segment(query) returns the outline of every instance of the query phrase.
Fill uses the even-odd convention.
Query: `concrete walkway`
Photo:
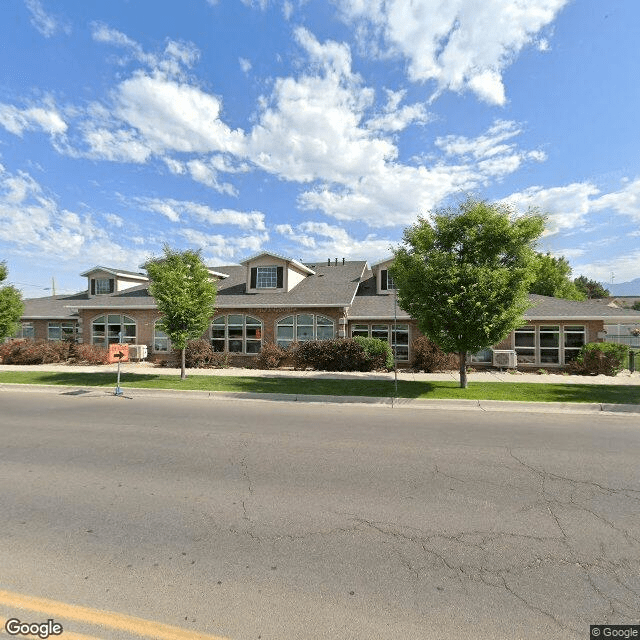
[[[640,385],[640,372],[623,371],[616,376],[580,376],[557,374],[543,374],[514,371],[489,370],[468,372],[468,381],[473,382],[510,382],[621,385]],[[256,377],[284,377],[326,379],[345,379],[394,380],[394,372],[350,372],[298,371],[289,369],[275,370],[264,370],[245,368],[227,368],[225,369],[187,369],[187,375]],[[92,366],[57,364],[33,365],[0,365],[0,372],[19,371],[78,372],[88,373],[99,372],[116,372],[117,364]],[[133,373],[174,376],[180,376],[180,369],[159,367],[147,362],[130,362],[121,364],[121,373]],[[459,381],[458,371],[439,373],[426,373],[398,371],[398,379],[412,381]]]

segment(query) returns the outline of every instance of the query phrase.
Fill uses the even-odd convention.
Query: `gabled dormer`
[[[82,277],[87,277],[88,283],[87,289],[90,296],[106,295],[125,290],[137,286],[148,283],[148,277],[142,273],[113,269],[100,266],[97,266],[80,274]]]
[[[376,290],[377,294],[387,294],[395,291],[395,284],[391,275],[389,272],[389,267],[393,262],[395,258],[388,258],[390,259],[373,264],[371,268],[374,274],[376,281]]]
[[[315,275],[314,271],[305,265],[293,259],[270,252],[263,252],[250,257],[240,263],[246,267],[246,292],[251,293],[284,292],[290,291],[309,275]]]

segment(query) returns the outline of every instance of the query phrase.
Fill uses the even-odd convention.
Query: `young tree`
[[[570,278],[572,270],[567,260],[563,257],[555,258],[549,253],[545,254],[537,254],[534,263],[534,279],[529,288],[529,293],[573,300],[586,300],[586,295],[574,283]]]
[[[480,201],[469,198],[455,209],[437,210],[432,216],[433,223],[421,217],[416,224],[406,229],[403,238],[404,245],[397,249],[391,270],[398,292],[398,305],[417,320],[420,330],[446,352],[459,354],[460,387],[467,388],[466,356],[499,342],[512,330],[523,324],[523,314],[528,307],[528,286],[533,276],[534,246],[544,228],[544,217],[534,212],[515,219],[508,206]]]
[[[579,290],[583,292],[588,299],[596,299],[607,298],[610,294],[609,290],[605,289],[599,282],[589,279],[585,276],[582,275],[574,280],[574,283]]]
[[[16,333],[19,325],[19,321],[24,311],[24,306],[20,291],[14,287],[9,285],[0,287],[0,342]],[[0,286],[6,279],[8,273],[6,263],[0,262]]]
[[[185,352],[187,342],[192,339],[200,338],[207,328],[214,311],[216,288],[201,258],[200,251],[187,250],[182,252],[176,251],[165,245],[163,257],[149,261],[144,265],[151,281],[149,292],[155,298],[158,309],[162,313],[161,328],[169,336],[173,346],[181,351],[181,379],[186,379]]]

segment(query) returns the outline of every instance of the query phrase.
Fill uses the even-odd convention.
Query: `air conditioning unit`
[[[147,358],[148,353],[148,349],[147,345],[129,345],[129,360],[143,360]]]
[[[493,350],[493,354],[492,363],[494,367],[511,369],[515,369],[517,365],[517,355],[515,351],[511,350]]]

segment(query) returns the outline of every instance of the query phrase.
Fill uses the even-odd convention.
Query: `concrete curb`
[[[123,387],[124,398],[145,397],[179,398],[192,397],[207,398],[226,401],[255,400],[274,402],[291,402],[339,404],[362,404],[375,405],[401,409],[462,410],[490,412],[566,413],[581,414],[612,413],[640,413],[640,404],[581,403],[531,402],[480,400],[421,399],[359,396],[343,396],[240,392],[219,392],[192,390],[154,389]],[[60,395],[86,397],[114,397],[114,389],[110,387],[84,387],[60,385],[37,385],[13,383],[0,383],[0,391],[15,391],[49,393]]]

